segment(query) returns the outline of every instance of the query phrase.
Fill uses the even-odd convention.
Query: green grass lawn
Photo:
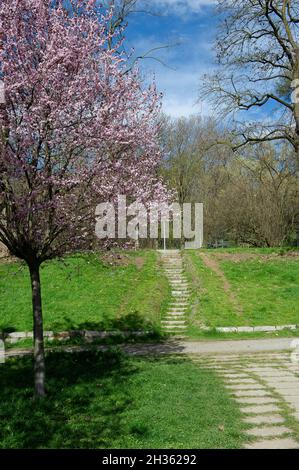
[[[40,403],[32,399],[32,363],[30,358],[10,360],[1,366],[0,385],[1,394],[0,413],[0,448],[187,448],[240,448],[244,440],[244,427],[238,407],[230,398],[222,383],[212,371],[203,370],[188,359],[168,357],[150,358],[129,358],[116,352],[104,353],[93,352],[77,354],[53,353],[47,357],[48,397]]]
[[[185,253],[185,263],[189,279],[193,287],[192,292],[193,309],[191,313],[191,322],[190,331],[195,331],[201,324],[212,327],[231,326],[257,326],[293,324],[299,324],[299,258],[290,256],[279,256],[279,250],[262,249],[258,250],[204,250],[204,253],[217,263],[230,287],[225,289],[223,278],[205,264],[198,252],[190,251]]]
[[[98,255],[74,255],[66,258],[64,262],[58,261],[52,261],[43,265],[41,272],[44,324],[46,330],[62,331],[72,329],[135,329],[146,328],[150,325],[158,326],[168,300],[169,288],[167,280],[163,274],[155,251],[141,251],[122,254],[124,261],[121,265],[111,265],[102,261]],[[11,331],[32,331],[31,295],[29,277],[27,268],[18,263],[0,263],[0,330]]]

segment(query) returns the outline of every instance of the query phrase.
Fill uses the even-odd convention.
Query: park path
[[[232,398],[238,403],[244,421],[248,426],[246,433],[250,439],[249,443],[244,446],[248,449],[299,449],[298,433],[299,429],[299,363],[293,360],[290,352],[267,352],[247,354],[213,355],[191,355],[192,359],[201,367],[215,371],[224,382],[227,389]]]
[[[188,282],[185,276],[182,255],[180,250],[170,250],[162,251],[161,249],[160,253],[164,270],[171,287],[171,300],[165,316],[162,320],[162,328],[164,332],[170,333],[178,335],[183,335],[187,327],[186,320],[186,314],[189,304],[190,291]]]

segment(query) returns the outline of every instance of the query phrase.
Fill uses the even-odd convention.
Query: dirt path
[[[228,294],[229,298],[235,309],[239,315],[243,314],[243,310],[236,297],[229,282],[220,267],[218,262],[214,259],[204,253],[199,253],[199,255],[202,259],[206,267],[207,267],[217,274],[217,276],[219,276],[222,281],[224,291]]]

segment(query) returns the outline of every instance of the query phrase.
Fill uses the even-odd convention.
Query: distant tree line
[[[164,118],[161,131],[161,144],[164,150],[164,158],[162,172],[169,185],[176,190],[179,202],[204,202],[204,219],[205,245],[216,245],[224,241],[230,244],[257,246],[271,246],[294,245],[296,240],[295,221],[299,193],[296,175],[296,157],[293,147],[285,143],[264,142],[240,148],[238,152],[232,150],[231,146],[222,144],[224,140],[230,141],[230,130],[219,126],[215,120],[192,116],[193,117],[176,119]]]

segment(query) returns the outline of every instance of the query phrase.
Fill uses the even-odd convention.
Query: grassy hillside
[[[45,329],[60,331],[71,329],[132,329],[145,328],[149,325],[159,325],[161,315],[167,303],[169,291],[167,280],[161,271],[156,252],[152,251],[122,253],[102,259],[99,255],[74,255],[66,258],[62,261],[52,261],[44,264],[41,271],[44,323]],[[0,330],[13,331],[32,331],[31,297],[29,275],[26,267],[18,263],[1,263],[0,268]]]
[[[299,324],[299,252],[288,252],[282,253],[278,250],[263,249],[259,250],[221,250],[185,251],[185,263],[189,279],[192,285],[192,291],[193,309],[191,313],[191,321],[194,327],[204,325],[212,327],[229,326],[257,326],[295,324]]]

